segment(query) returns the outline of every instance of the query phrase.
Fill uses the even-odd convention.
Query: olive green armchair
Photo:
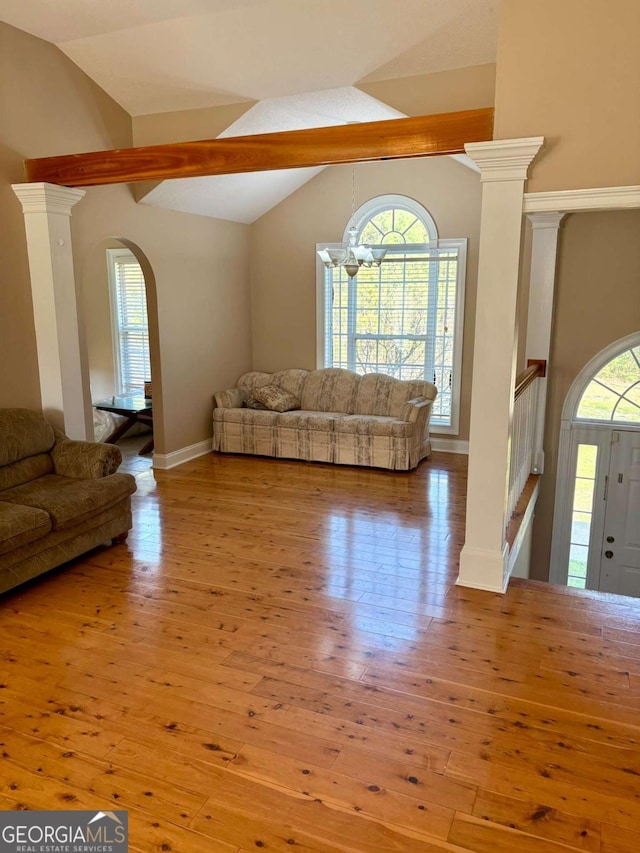
[[[120,450],[114,445],[71,440],[50,426],[41,414],[23,409],[0,409],[0,594],[80,555],[101,544],[125,540],[132,523],[130,495],[136,490],[135,480],[130,474],[116,472],[122,460]]]

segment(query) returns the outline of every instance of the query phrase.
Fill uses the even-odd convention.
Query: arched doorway
[[[153,399],[153,436],[162,431],[162,381],[160,359],[157,304],[155,276],[145,253],[135,244],[125,238],[117,237],[103,240],[88,252],[83,262],[82,283],[83,328],[87,355],[91,399],[93,403],[107,398],[123,396],[144,397],[146,380],[152,384],[145,391]],[[113,424],[97,424],[94,409],[94,424],[100,432],[95,438],[103,441]]]
[[[552,582],[578,587],[640,597],[640,332],[636,332],[604,349],[582,369],[567,395],[563,409],[560,439],[550,577]]]

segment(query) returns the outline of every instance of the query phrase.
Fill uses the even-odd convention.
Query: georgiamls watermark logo
[[[126,811],[84,811],[67,810],[63,811],[0,811],[0,853],[128,853],[128,815]]]

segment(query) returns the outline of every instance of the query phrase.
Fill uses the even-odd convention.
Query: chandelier
[[[355,205],[355,165],[352,170],[352,206],[351,225],[347,230],[348,242],[335,249],[324,248],[317,251],[318,256],[327,269],[343,267],[350,278],[355,277],[362,266],[367,267],[380,266],[388,248],[358,244],[358,228],[354,225]]]

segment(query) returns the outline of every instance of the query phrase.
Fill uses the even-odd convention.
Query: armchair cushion
[[[40,414],[24,409],[0,409],[0,466],[4,466],[37,454],[49,452],[54,445],[55,437],[53,429]]]
[[[122,460],[121,450],[115,445],[72,440],[65,438],[56,443],[51,453],[56,475],[78,479],[97,479],[105,477],[116,472]]]
[[[2,492],[1,497],[3,501],[43,510],[50,515],[54,532],[79,524],[99,511],[107,509],[125,499],[135,491],[135,479],[127,474],[113,474],[103,478],[80,480],[76,478],[54,475],[48,475],[37,480]]]
[[[51,520],[47,513],[40,509],[28,506],[22,506],[0,501],[0,554],[6,553],[36,540],[47,534],[51,529]]]
[[[0,490],[8,489],[36,479],[40,477],[54,472],[53,462],[50,453],[40,453],[4,466],[0,466]]]

